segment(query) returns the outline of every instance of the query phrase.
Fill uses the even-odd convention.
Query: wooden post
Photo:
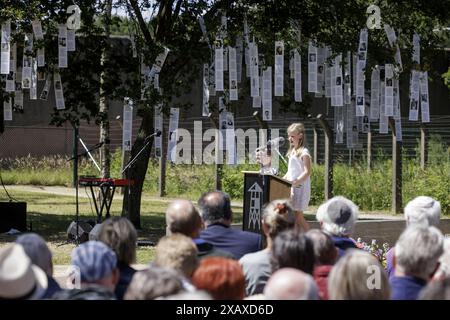
[[[371,157],[372,159],[372,135],[370,130],[367,134],[367,167],[368,171],[370,171],[372,166]]]
[[[333,166],[334,162],[333,147],[334,142],[333,135],[333,131],[330,126],[328,122],[323,114],[319,114],[317,117],[319,123],[324,131],[325,135],[325,183],[324,190],[325,200],[330,200],[333,196]]]
[[[317,162],[318,152],[318,134],[317,129],[315,124],[313,124],[313,164],[315,164],[316,165],[318,161]]]
[[[427,164],[428,160],[428,143],[427,130],[425,124],[421,124],[420,129],[421,136],[420,143],[420,166],[422,170],[424,170]]]
[[[268,139],[268,136],[265,134],[269,133],[267,132],[268,128],[267,122],[262,120],[259,114],[259,111],[255,111],[253,114],[254,117],[258,123],[261,129],[263,129],[263,135],[264,133],[263,141],[261,141],[265,143]]]
[[[391,129],[392,135],[392,200],[391,209],[393,213],[400,213],[402,210],[402,142],[397,140],[396,136],[395,123],[394,119],[390,118],[389,121],[389,125]]]
[[[74,161],[73,170],[73,187],[76,188],[78,183],[78,140],[79,130],[76,124],[74,124],[73,127],[74,128],[73,133],[73,157]]]
[[[220,158],[220,154],[221,152],[219,146],[220,127],[219,126],[218,120],[215,119],[213,114],[209,113],[208,117],[210,120],[216,132],[215,139],[215,189],[218,190],[222,190],[222,185],[221,181],[223,169],[223,165],[222,163],[223,155],[221,160]]]
[[[161,155],[159,159],[159,176],[158,187],[159,197],[164,197],[166,194],[166,165],[167,161],[166,154],[166,149],[164,143],[168,139],[164,139],[164,124],[162,125],[161,140]]]
[[[124,168],[130,159],[130,152],[132,151],[125,151],[123,148],[123,146],[121,146],[122,153],[121,158],[121,165],[122,179],[126,179],[126,172],[122,172]],[[115,118],[121,130],[123,131],[123,127],[120,114]],[[117,188],[119,189],[115,192],[119,192],[119,194],[124,194],[124,192],[125,188]]]

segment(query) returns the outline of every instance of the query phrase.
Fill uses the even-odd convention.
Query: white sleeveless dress
[[[291,201],[293,206],[296,211],[304,211],[308,206],[310,199],[311,189],[310,176],[308,176],[301,186],[291,188]],[[301,157],[306,156],[311,157],[308,149],[304,148],[299,158],[291,153],[289,156],[288,170],[285,176],[287,180],[292,181],[297,179],[305,170],[305,166]]]

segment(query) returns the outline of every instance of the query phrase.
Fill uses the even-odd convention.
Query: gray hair
[[[268,236],[273,239],[281,232],[287,229],[294,228],[296,219],[295,212],[290,203],[289,200],[283,199],[285,200],[274,200],[269,203],[264,207],[263,212],[262,219],[268,230]]]
[[[318,209],[316,215],[317,220],[322,223],[322,229],[335,236],[348,236],[352,234],[355,223],[358,217],[358,207],[350,200],[341,196],[337,196],[322,204]]]
[[[232,218],[231,202],[230,198],[228,194],[218,190],[204,193],[198,201],[198,205],[200,210],[201,216],[203,220],[207,225],[224,220],[231,220]]]
[[[275,272],[269,279],[264,289],[264,295],[266,299],[273,300],[318,300],[318,290],[315,282],[312,276],[300,270],[292,268],[282,268]]]
[[[439,266],[433,277],[434,279],[439,280],[445,278],[450,277],[450,238],[444,238],[443,251],[443,253],[439,259]]]
[[[433,281],[429,282],[425,288],[421,291],[419,296],[419,300],[450,300],[450,278],[445,278],[445,279],[437,281]]]
[[[313,244],[316,264],[321,265],[332,265],[335,263],[338,253],[336,248],[332,239],[328,234],[321,230],[317,229],[310,229],[305,235],[310,238]]]
[[[167,228],[166,235],[169,235],[175,233],[180,233],[190,237],[196,232],[201,229],[201,218],[199,212],[189,200],[178,199],[170,203],[166,211],[165,215]]]
[[[441,207],[440,202],[430,197],[426,196],[419,196],[408,202],[404,209],[404,214],[406,221],[408,225],[415,224],[426,226],[433,226],[437,227],[440,221]]]
[[[168,300],[213,300],[212,296],[207,292],[203,290],[196,290],[191,292],[187,291],[183,291],[179,293],[173,295],[167,296],[163,299]]]
[[[408,227],[401,235],[395,246],[395,255],[397,263],[397,267],[402,269],[406,274],[416,276],[428,280],[437,266],[438,261],[443,251],[443,246],[444,238],[441,232],[435,227],[426,227],[414,225]]]
[[[390,298],[390,289],[387,275],[384,269],[376,258],[371,254],[365,251],[357,249],[348,249],[344,255],[338,261],[332,269],[328,279],[328,288],[329,298],[333,300],[386,300]],[[370,282],[373,276],[374,283]],[[369,286],[369,284],[374,285],[374,287]],[[379,275],[378,280],[376,277]]]
[[[48,276],[52,276],[53,268],[52,258],[52,254],[47,245],[45,240],[39,235],[35,233],[26,233],[18,237],[15,242],[22,245],[25,252],[32,262],[34,264],[40,267]]]
[[[162,237],[159,241],[155,249],[155,255],[154,262],[157,266],[162,267],[171,268],[179,272],[186,277],[190,278],[197,267],[199,263],[198,256],[197,257],[198,252],[197,248],[192,239],[179,233],[175,233],[169,236]]]
[[[137,232],[133,224],[125,217],[111,217],[103,222],[100,226],[98,237],[98,240],[104,243],[114,251],[117,257],[118,262],[130,265],[136,261],[136,252]]]
[[[153,266],[150,268],[135,272],[133,277],[124,296],[124,300],[152,300],[161,297],[169,296],[183,291],[182,281],[179,275],[176,271],[171,269]]]

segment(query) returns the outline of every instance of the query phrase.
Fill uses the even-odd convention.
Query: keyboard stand
[[[94,186],[92,185],[89,186],[90,188],[96,211],[97,215],[97,223],[102,223],[102,220],[103,210],[106,209],[105,219],[109,218],[110,216],[110,210],[115,192],[116,187],[114,184],[106,183],[102,183],[102,184],[97,186],[100,188],[101,194],[101,204],[96,203],[100,200],[96,198],[94,190]],[[108,191],[111,190],[111,194],[108,198]],[[100,204],[100,208],[99,210],[99,206]]]

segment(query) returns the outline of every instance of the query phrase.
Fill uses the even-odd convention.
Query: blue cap
[[[80,245],[73,250],[71,256],[71,263],[80,269],[81,279],[82,282],[95,282],[111,274],[117,264],[117,259],[116,255],[112,249],[102,242],[98,241],[89,241]]]

